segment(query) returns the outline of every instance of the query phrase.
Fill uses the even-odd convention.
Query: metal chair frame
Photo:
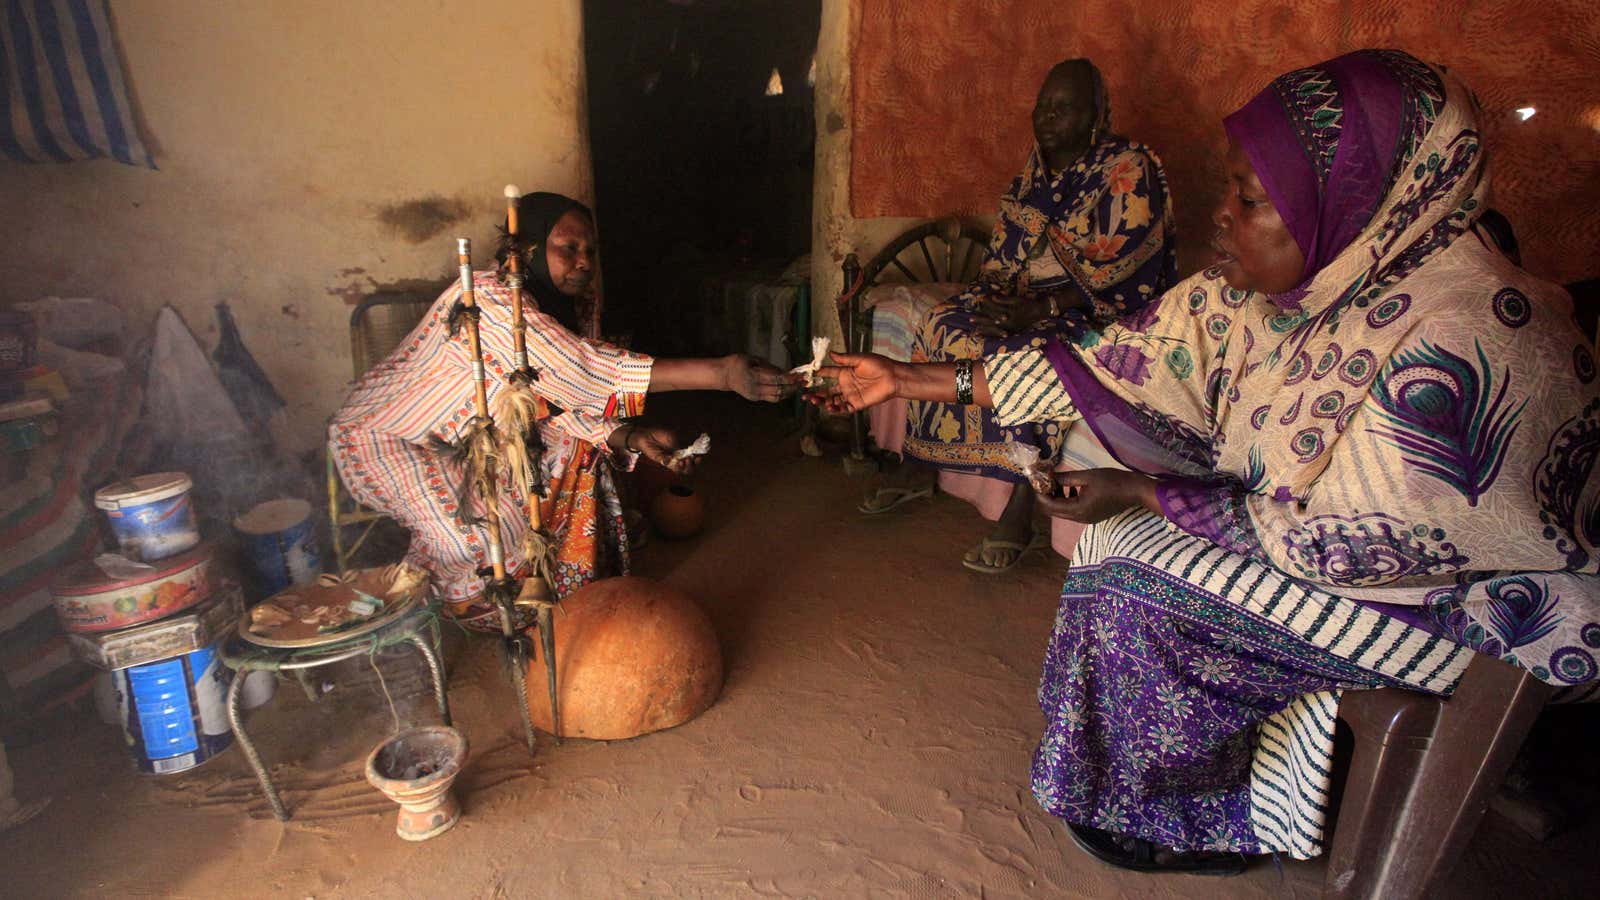
[[[331,540],[336,569],[341,574],[346,571],[349,561],[367,541],[378,523],[388,516],[362,506],[344,489],[331,453],[326,453],[326,470]],[[353,374],[358,380],[373,365],[382,360],[399,342],[385,348],[376,346],[369,323],[369,317],[375,308],[415,306],[416,316],[405,327],[406,334],[425,316],[433,301],[410,294],[379,293],[363,298],[352,311],[350,319],[350,340]],[[344,541],[344,527],[364,525],[355,541],[346,548]]]

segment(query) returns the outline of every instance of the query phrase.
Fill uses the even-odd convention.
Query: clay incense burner
[[[407,841],[423,841],[448,831],[460,818],[460,806],[450,789],[467,756],[468,742],[462,733],[448,726],[423,726],[401,731],[376,747],[366,761],[366,777],[375,788],[400,805],[396,825],[397,834]]]

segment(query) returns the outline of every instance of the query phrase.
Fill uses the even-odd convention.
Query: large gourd
[[[719,643],[710,621],[697,603],[684,592],[648,578],[626,576],[599,580],[564,598],[556,615],[555,650],[562,736],[616,741],[683,724],[708,708],[719,694],[723,675]],[[532,721],[540,729],[553,734],[543,658],[531,661],[527,673],[527,698]]]

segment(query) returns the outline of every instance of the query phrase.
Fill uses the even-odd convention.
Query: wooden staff
[[[528,569],[517,598],[517,606],[535,608],[542,652],[545,662],[553,732],[559,744],[561,737],[561,722],[559,713],[553,618],[553,601],[548,579],[553,543],[543,527],[541,501],[546,492],[540,463],[543,447],[539,446],[526,448],[532,475],[525,489],[528,510],[527,537],[523,544],[525,563]],[[521,192],[514,184],[504,187],[507,209],[507,230],[511,246],[507,262],[513,304],[513,335],[516,369],[512,379],[519,381],[506,390],[527,391],[532,396],[531,382],[536,376],[529,367],[526,346],[523,281],[519,247],[516,239],[519,233],[518,204]],[[550,410],[536,397],[532,397],[538,418],[548,416]],[[515,433],[506,435],[509,439],[520,440],[524,437]],[[537,428],[535,419],[525,425],[530,429]]]
[[[524,309],[523,276],[521,272],[520,250],[516,241],[519,231],[518,202],[520,198],[520,189],[515,185],[509,184],[504,187],[507,210],[507,231],[512,249],[507,258],[509,276],[507,280],[512,290],[513,304],[513,334],[516,371],[531,376],[531,369],[528,362],[524,329]]]
[[[484,508],[488,534],[490,564],[495,580],[504,581],[506,573],[495,488],[498,454],[493,448],[493,441],[483,441],[484,436],[493,437],[494,429],[488,406],[486,369],[483,358],[471,260],[471,241],[467,238],[458,238],[458,261],[461,283],[460,301],[465,312],[472,363],[476,418],[468,442],[487,444],[487,449],[470,457],[479,469],[471,474],[481,485],[480,495]]]
[[[497,609],[500,619],[507,665],[523,715],[526,742],[531,753],[536,748],[535,737],[526,703],[525,671],[527,655],[523,637],[516,631],[514,614],[515,582],[509,578],[506,568],[496,483],[500,458],[499,442],[488,407],[487,374],[483,356],[474,287],[470,238],[458,238],[458,260],[461,283],[460,303],[466,323],[473,370],[473,383],[476,415],[466,436],[467,465],[484,509],[489,551],[489,565],[485,596]]]

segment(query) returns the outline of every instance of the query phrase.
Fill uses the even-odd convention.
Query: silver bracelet
[[[955,387],[956,403],[963,405],[970,405],[974,402],[973,391],[973,372],[974,360],[967,359],[955,362]]]

